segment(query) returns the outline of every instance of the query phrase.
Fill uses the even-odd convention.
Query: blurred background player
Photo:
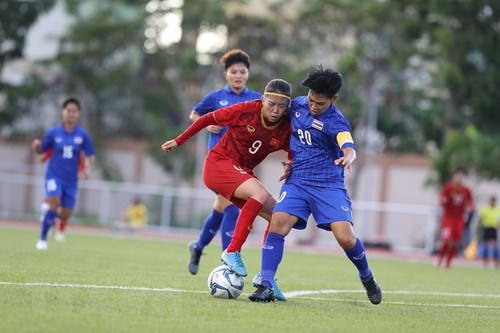
[[[32,143],[32,149],[39,154],[52,150],[52,156],[48,162],[45,177],[45,201],[49,207],[42,220],[40,236],[35,247],[40,250],[48,249],[47,240],[48,233],[56,218],[66,221],[71,217],[73,209],[76,203],[79,175],[87,180],[94,159],[95,151],[89,135],[84,129],[77,125],[80,114],[80,102],[75,98],[67,98],[62,105],[62,124],[49,130],[42,140],[34,139]],[[84,169],[79,173],[80,154],[84,152]]]
[[[464,183],[465,174],[465,169],[458,168],[453,171],[451,181],[445,184],[442,189],[438,200],[442,208],[441,235],[441,242],[436,261],[436,267],[440,267],[444,258],[446,258],[445,262],[445,266],[448,270],[451,266],[451,263],[461,243],[465,225],[465,219],[466,215],[472,213],[474,206],[474,202],[471,191]]]
[[[499,225],[500,217],[500,209],[497,205],[497,199],[495,195],[491,195],[487,204],[483,206],[480,210],[479,215],[479,223],[482,229],[483,251],[483,258],[484,268],[488,267],[488,258],[491,254],[493,260],[496,268],[499,268],[498,238],[497,234],[497,230]]]
[[[66,229],[68,222],[67,220],[63,220],[58,217],[56,217],[55,221],[55,225],[56,229],[54,237],[56,241],[61,241],[59,242],[65,241],[65,235]],[[84,172],[85,167],[85,163],[84,154],[80,152],[79,167],[79,176],[83,177],[82,173]],[[42,164],[48,161],[52,156],[52,150],[50,149],[40,155],[40,161]],[[47,210],[49,210],[49,205],[47,202],[43,202],[41,206],[40,222],[42,222]]]
[[[250,56],[245,52],[239,49],[232,49],[224,54],[219,61],[224,65],[224,76],[227,82],[226,86],[222,89],[213,91],[207,94],[194,108],[189,116],[190,120],[194,122],[204,115],[215,110],[235,104],[235,103],[257,99],[261,97],[260,93],[247,88],[246,83],[249,78],[249,71],[251,63]],[[210,243],[220,228],[221,230],[221,240],[222,250],[226,249],[231,239],[239,213],[239,209],[221,195],[217,195],[213,205],[213,210],[209,216],[205,219],[201,232],[197,241],[190,242],[188,246],[190,257],[188,265],[188,269],[191,274],[197,274],[199,267],[199,263],[204,247]],[[205,128],[209,131],[208,146],[208,150],[212,149],[222,137],[228,128],[217,125],[210,125]]]
[[[127,209],[125,216],[125,221],[128,227],[133,231],[138,231],[142,229],[147,225],[148,215],[148,208],[144,205],[139,197],[135,197],[130,205]]]
[[[317,227],[331,232],[348,257],[358,270],[359,277],[371,303],[378,304],[382,301],[382,292],[369,267],[365,250],[361,240],[356,237],[352,225],[352,214],[351,203],[344,181],[344,170],[351,170],[351,165],[356,157],[355,146],[350,133],[350,125],[335,105],[342,82],[342,76],[330,69],[320,66],[314,71],[310,72],[302,82],[303,86],[309,89],[308,95],[294,98],[290,107],[288,114],[291,121],[292,131],[290,146],[292,157],[290,176],[282,186],[278,200],[273,212],[271,225],[262,252],[261,273],[254,278],[253,284],[258,289],[249,297],[251,301],[259,301],[263,302],[274,301],[276,297],[276,291],[273,285],[275,275],[283,257],[285,237],[294,228],[302,230],[306,227],[308,217],[312,214],[316,221]]]

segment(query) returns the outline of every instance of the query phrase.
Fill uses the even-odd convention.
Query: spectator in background
[[[483,234],[483,256],[484,268],[488,267],[488,258],[491,250],[494,261],[496,267],[498,268],[499,266],[498,240],[497,231],[499,225],[500,217],[500,208],[496,205],[497,200],[495,195],[491,195],[488,203],[481,208],[479,214],[479,223],[482,228]]]
[[[441,237],[441,242],[436,261],[436,266],[439,268],[445,258],[445,266],[447,269],[451,268],[451,263],[456,253],[461,242],[465,226],[465,218],[467,214],[471,214],[474,206],[474,202],[471,191],[464,183],[464,179],[466,174],[465,169],[461,168],[457,168],[452,174],[451,181],[445,184],[442,189],[438,200],[442,208]]]
[[[147,225],[148,217],[148,208],[144,205],[139,197],[135,197],[130,205],[127,209],[125,217],[125,221],[128,227],[130,227],[132,231],[137,231],[143,229]]]

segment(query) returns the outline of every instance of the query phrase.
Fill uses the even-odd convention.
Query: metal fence
[[[199,230],[205,218],[212,210],[214,193],[207,189],[179,188],[131,183],[123,183],[94,180],[80,181],[78,199],[72,223],[112,226],[123,219],[126,209],[135,197],[139,196],[148,208],[149,216],[147,228],[153,230]],[[435,247],[438,222],[437,206],[361,201],[353,200],[354,227],[357,235],[367,243],[378,244],[387,244],[394,250],[431,253]],[[0,218],[37,219],[40,213],[40,207],[43,201],[43,176],[12,173],[0,173]],[[306,237],[315,242],[332,241],[331,233],[317,231],[317,228],[308,227],[306,232],[292,232],[289,239],[300,239]],[[263,229],[265,224],[256,222],[256,230]]]

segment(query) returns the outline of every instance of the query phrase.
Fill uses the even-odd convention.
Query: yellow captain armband
[[[350,132],[345,131],[343,132],[338,133],[336,137],[338,145],[342,148],[344,144],[348,143],[352,143],[353,144],[354,142]]]

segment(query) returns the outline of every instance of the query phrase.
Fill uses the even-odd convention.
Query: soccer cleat
[[[366,291],[368,298],[372,304],[377,304],[381,303],[382,299],[382,291],[380,287],[372,275],[369,279],[361,281]]]
[[[36,249],[41,250],[46,250],[48,249],[48,245],[47,241],[42,240],[38,240],[36,244]]]
[[[62,232],[56,232],[55,235],[55,240],[59,242],[64,242],[66,239],[65,234]]]
[[[237,251],[235,252],[228,253],[227,250],[224,250],[221,256],[221,260],[225,265],[229,267],[229,269],[239,276],[243,276],[244,277],[248,275],[247,272],[246,268],[242,260],[240,252]]]
[[[188,264],[188,269],[189,271],[192,275],[196,275],[199,269],[199,263],[202,253],[202,251],[196,249],[195,245],[196,243],[197,242],[193,241],[189,243],[188,248],[190,254],[190,258]]]
[[[259,285],[257,289],[253,294],[249,296],[249,299],[254,302],[271,302],[275,301],[276,297],[273,289],[265,285]]]
[[[287,301],[287,300],[286,296],[282,293],[279,287],[278,286],[276,278],[273,282],[273,287],[275,295],[276,300],[281,301]],[[253,278],[252,283],[255,288],[258,288],[261,284],[262,286],[262,277],[260,273]]]

